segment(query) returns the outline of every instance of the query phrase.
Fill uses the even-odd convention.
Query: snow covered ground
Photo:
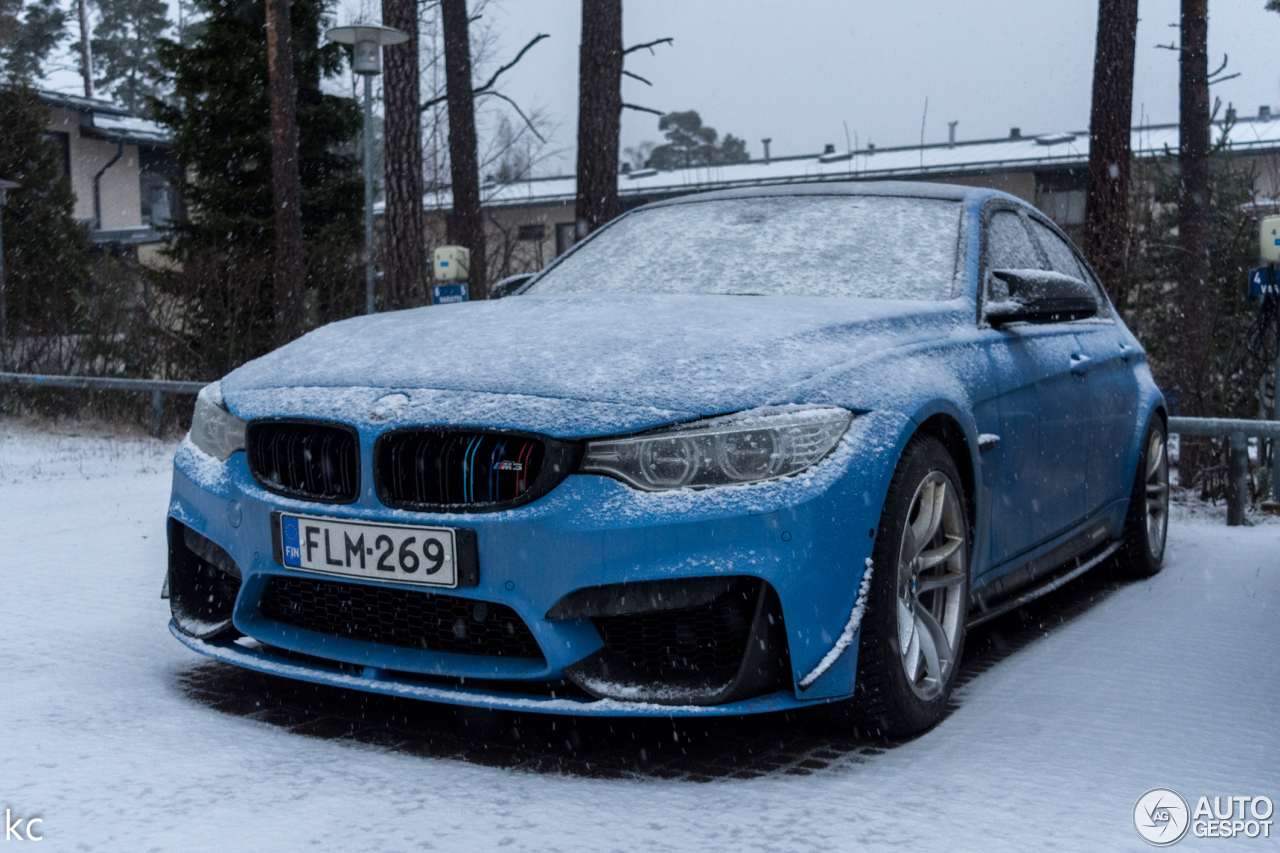
[[[816,718],[620,725],[463,713],[275,681],[202,660],[170,638],[160,589],[165,565],[164,519],[174,445],[123,436],[55,434],[0,420],[0,800],[13,818],[42,818],[43,849],[62,850],[568,850],[1011,850],[1146,850],[1131,822],[1135,799],[1150,787],[1170,786],[1187,798],[1265,795],[1280,803],[1280,519],[1229,530],[1224,509],[1176,513],[1166,570],[1151,581],[1125,584],[1092,577],[977,634],[953,711],[934,731],[899,745],[860,740]],[[1186,837],[1180,848],[1276,849],[1279,840],[1211,840]]]

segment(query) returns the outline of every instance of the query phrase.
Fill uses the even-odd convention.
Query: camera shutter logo
[[[1135,827],[1143,839],[1154,846],[1163,847],[1175,844],[1186,835],[1190,822],[1190,811],[1186,800],[1174,790],[1163,788],[1155,788],[1144,793],[1135,804],[1133,816]]]

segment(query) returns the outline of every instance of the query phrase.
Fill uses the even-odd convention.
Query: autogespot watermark
[[[6,808],[5,817],[6,832],[5,837],[6,843],[12,840],[23,841],[43,841],[43,834],[36,834],[35,825],[43,825],[43,818],[32,818],[14,817],[10,809]],[[26,825],[24,836],[23,827],[24,820]]]
[[[1199,796],[1194,812],[1180,793],[1168,788],[1155,788],[1144,793],[1135,803],[1133,817],[1135,827],[1142,838],[1154,846],[1165,847],[1177,843],[1190,831],[1194,836],[1202,838],[1234,838],[1242,835],[1249,838],[1271,838],[1273,801],[1267,796],[1214,796],[1211,808],[1208,796]]]

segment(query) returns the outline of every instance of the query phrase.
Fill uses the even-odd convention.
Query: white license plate
[[[432,586],[456,587],[458,581],[456,535],[453,529],[397,525],[354,523],[327,518],[280,514],[280,531],[283,560],[285,566],[330,574]]]

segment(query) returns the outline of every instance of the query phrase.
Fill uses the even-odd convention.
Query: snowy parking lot
[[[1198,797],[1265,796],[1280,802],[1280,520],[1254,517],[1252,527],[1226,528],[1224,508],[1175,508],[1165,571],[1148,582],[1126,583],[1098,573],[974,632],[951,713],[934,730],[907,742],[885,743],[844,730],[829,714],[719,721],[616,723],[461,711],[275,680],[199,658],[168,635],[168,605],[158,597],[166,565],[164,527],[174,443],[0,421],[0,797],[12,820],[36,818],[45,849],[62,850],[604,850],[1104,850],[1147,850],[1133,826],[1133,803],[1148,788],[1173,787],[1195,807]],[[1187,835],[1180,849],[1276,849],[1278,839],[1203,839]]]

